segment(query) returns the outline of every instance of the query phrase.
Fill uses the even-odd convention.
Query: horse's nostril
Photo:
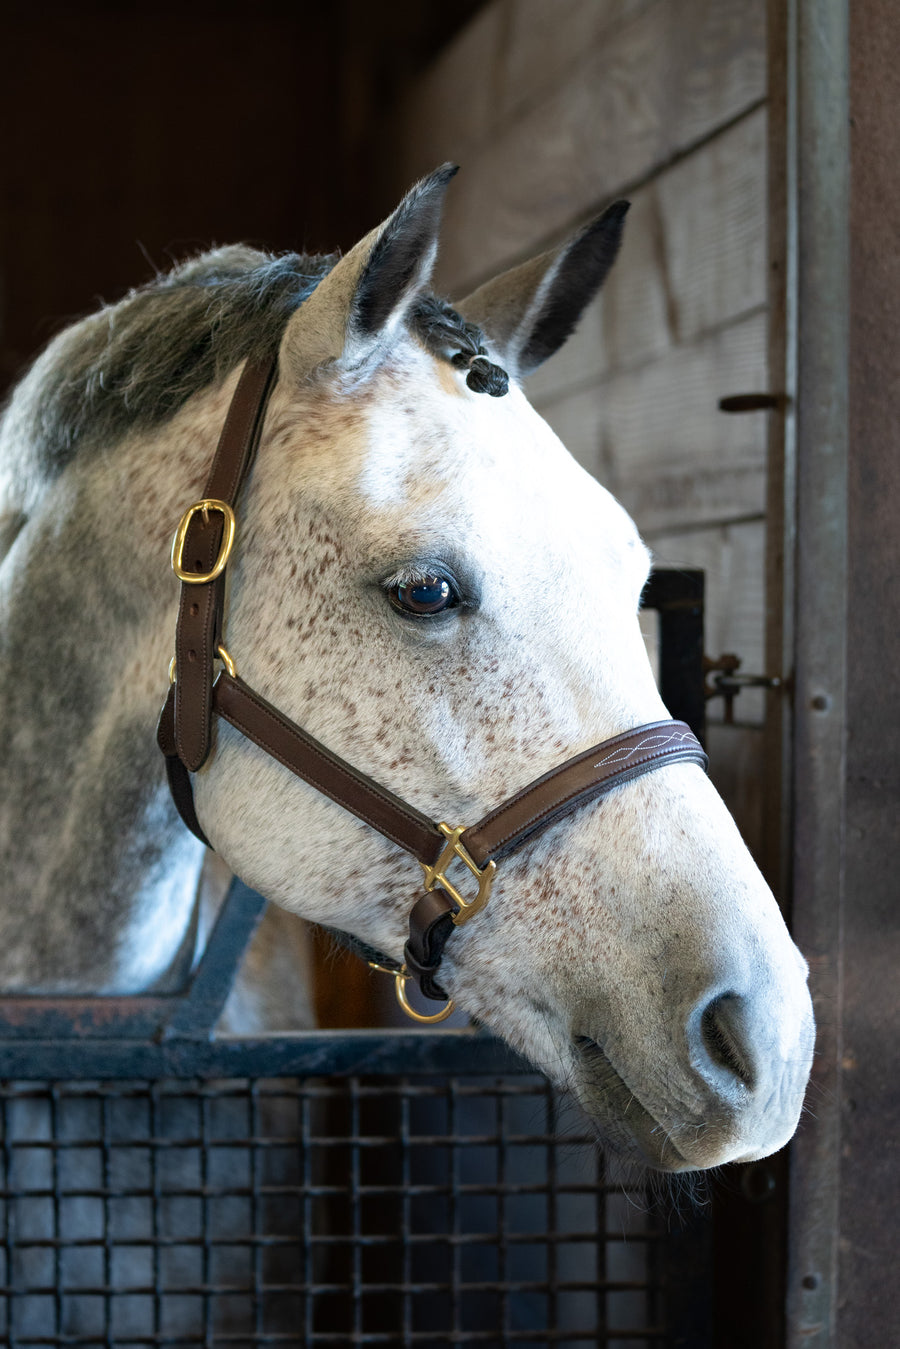
[[[735,994],[724,994],[713,999],[703,1011],[701,1019],[701,1035],[707,1053],[717,1067],[724,1070],[750,1088],[754,1086],[754,1073],[751,1065],[752,1057],[745,1042],[745,1036],[743,1000]]]

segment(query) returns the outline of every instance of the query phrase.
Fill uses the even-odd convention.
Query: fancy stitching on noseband
[[[425,892],[412,907],[402,965],[351,937],[350,942],[373,966],[393,975],[399,1004],[415,1020],[428,1023],[444,1020],[454,1006],[435,978],[449,936],[487,905],[499,861],[546,827],[619,786],[670,762],[693,762],[706,769],[707,756],[686,723],[670,720],[645,724],[602,742],[536,779],[470,827],[435,822],[322,745],[242,681],[222,641],[226,570],[236,539],[235,502],[253,461],[276,372],[274,361],[246,363],[226,416],[203,498],[185,510],[173,540],[172,567],[182,584],[169,689],[156,732],[175,805],[189,830],[210,847],[195,812],[190,774],[198,770],[210,755],[213,712],[299,777],[415,857],[423,868]],[[482,368],[490,363],[482,353],[465,361],[470,367],[469,387],[498,396],[505,392],[500,367]],[[425,997],[447,1003],[436,1015],[425,1016],[409,1006],[405,984],[412,977]],[[466,897],[446,872],[459,863],[478,884],[474,895]],[[214,661],[224,667],[214,679]]]

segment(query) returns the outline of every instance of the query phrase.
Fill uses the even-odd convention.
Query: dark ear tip
[[[631,202],[623,199],[614,202],[603,211],[592,223],[592,227],[620,223],[630,210]]]
[[[448,161],[438,167],[430,174],[426,180],[436,185],[445,186],[459,171],[460,166],[450,161]]]
[[[626,200],[620,200],[613,203],[600,214],[586,224],[575,238],[575,245],[590,246],[593,241],[620,237],[625,218],[632,204]]]

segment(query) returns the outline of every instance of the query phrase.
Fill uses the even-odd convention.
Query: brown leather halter
[[[684,722],[669,720],[642,725],[596,745],[536,779],[470,827],[437,824],[323,746],[241,680],[221,642],[226,568],[235,537],[234,505],[258,444],[268,398],[275,380],[276,362],[247,363],[232,399],[202,499],[185,511],[173,542],[172,565],[182,585],[169,692],[159,721],[158,742],[165,756],[170,789],[182,819],[197,837],[208,844],[195,812],[190,774],[202,767],[210,751],[214,712],[298,776],[418,859],[425,873],[425,892],[412,908],[403,966],[363,946],[372,963],[395,975],[398,1000],[415,1020],[438,1021],[450,1013],[452,1001],[438,1014],[427,1018],[413,1011],[406,1000],[405,983],[412,976],[428,999],[446,1000],[436,976],[448,936],[487,904],[498,862],[537,832],[615,788],[665,764],[690,761],[705,768],[708,760],[698,740]],[[455,861],[466,867],[479,886],[468,900],[446,874]],[[214,662],[218,657],[225,667],[214,680]]]

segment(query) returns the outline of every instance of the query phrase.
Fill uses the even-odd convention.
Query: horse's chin
[[[572,1087],[580,1105],[597,1128],[601,1141],[619,1157],[640,1166],[666,1172],[696,1169],[697,1164],[684,1158],[667,1131],[643,1105],[637,1095],[613,1066],[600,1046],[586,1037],[577,1037],[574,1043],[575,1059]]]
[[[604,1144],[624,1160],[662,1172],[671,1173],[708,1170],[728,1162],[749,1160],[748,1156],[740,1155],[727,1121],[689,1122],[682,1125],[664,1125],[644,1106],[637,1093],[615,1068],[599,1044],[585,1036],[575,1039],[575,1065],[572,1085],[578,1101],[595,1125]],[[768,1148],[759,1152],[761,1157],[774,1149]]]

